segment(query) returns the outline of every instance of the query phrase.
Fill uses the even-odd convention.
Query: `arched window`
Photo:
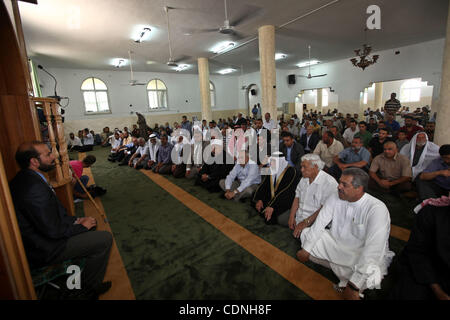
[[[216,96],[215,87],[213,83],[210,80],[210,93],[211,107],[215,107],[216,101],[215,102]]]
[[[82,90],[85,106],[85,113],[99,113],[110,112],[108,100],[108,90],[106,85],[103,81],[97,78],[91,77],[85,80],[84,80],[81,86],[81,92]]]
[[[167,99],[168,101],[167,92],[167,88],[163,81],[162,81],[158,79],[153,79],[148,83],[147,88],[149,107],[152,110],[163,109],[167,109]]]
[[[420,101],[422,84],[420,80],[416,79],[410,79],[403,83],[400,90],[400,101],[403,102],[416,102]]]

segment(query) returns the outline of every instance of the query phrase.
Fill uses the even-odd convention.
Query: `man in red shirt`
[[[407,136],[408,141],[410,141],[413,136],[419,131],[422,131],[423,129],[423,128],[413,124],[413,117],[408,115],[406,116],[405,117],[405,126],[401,127],[400,130],[401,131],[405,131]]]
[[[79,178],[82,184],[86,187],[90,178],[86,175],[82,175],[84,168],[88,168],[92,166],[96,161],[96,157],[92,155],[87,155],[82,161],[74,160],[70,161],[70,166],[72,167],[73,175],[72,183],[74,196],[81,199],[87,199],[88,197],[78,182],[75,178],[75,174]]]

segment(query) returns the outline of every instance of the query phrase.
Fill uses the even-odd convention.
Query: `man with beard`
[[[419,174],[434,160],[439,158],[439,146],[438,146],[432,142],[429,142],[426,133],[422,132],[419,132],[411,139],[410,143],[406,144],[400,151],[400,155],[401,154],[407,157],[410,161],[412,169],[412,180],[414,181]]]
[[[414,119],[412,116],[409,115],[405,116],[405,126],[404,126],[399,129],[405,131],[407,135],[407,139],[410,141],[415,134],[419,131],[421,131],[424,129],[423,128],[416,125],[414,125]]]
[[[295,168],[290,166],[281,152],[275,152],[268,160],[270,167],[270,174],[264,175],[263,181],[258,187],[253,198],[253,201],[256,209],[265,219],[265,224],[276,224],[280,215],[288,211],[295,196],[295,191],[298,179],[298,174]]]
[[[425,131],[428,137],[428,141],[429,141],[433,142],[434,138],[435,128],[435,122],[429,121],[428,121],[425,126]]]
[[[390,229],[390,217],[389,212],[385,204],[367,193],[369,175],[359,168],[348,168],[342,174],[338,188],[338,194],[334,194],[325,202],[312,227],[304,229],[300,236],[302,245],[302,249],[297,253],[297,258],[302,262],[311,261],[331,269],[341,282],[334,288],[343,293],[343,299],[359,300],[364,290],[379,288],[382,279],[386,274],[394,253],[389,250],[388,244]],[[326,228],[332,220],[331,229]]]
[[[105,231],[89,231],[95,228],[97,224],[95,219],[91,217],[80,218],[69,216],[57,197],[55,192],[43,174],[55,168],[55,157],[46,144],[38,141],[22,143],[16,153],[16,160],[21,169],[10,183],[11,192],[26,254],[31,268],[38,268],[60,263],[70,259],[76,261],[82,258],[86,258],[85,267],[81,275],[81,289],[70,294],[70,298],[91,299],[107,291],[111,286],[111,282],[103,282],[113,238],[110,233]]]

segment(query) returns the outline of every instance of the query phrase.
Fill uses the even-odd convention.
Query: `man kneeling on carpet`
[[[95,229],[97,224],[95,219],[91,217],[80,218],[69,216],[44,174],[55,168],[55,158],[53,154],[45,143],[35,141],[21,144],[16,153],[16,160],[21,169],[9,184],[26,255],[32,269],[61,263],[71,259],[75,265],[81,258],[85,258],[85,266],[81,274],[81,290],[67,290],[63,292],[63,298],[94,299],[99,295],[109,290],[112,282],[103,282],[113,240],[111,234],[105,231],[89,231]]]
[[[270,165],[270,174],[263,176],[263,182],[258,186],[253,199],[257,211],[263,215],[267,224],[274,224],[279,223],[279,216],[287,211],[289,215],[290,206],[295,196],[295,191],[298,173],[294,167],[290,166],[282,152],[276,152],[269,158],[268,162]]]
[[[390,217],[389,212],[385,204],[367,193],[369,175],[360,168],[350,168],[343,171],[338,188],[338,193],[331,196],[325,203],[312,227],[305,229],[301,235],[302,248],[297,254],[297,258],[302,262],[311,261],[331,269],[340,280],[337,290],[343,292],[344,299],[359,300],[364,290],[379,288],[382,278],[387,274],[387,270],[394,255],[389,249],[388,244],[390,229]],[[330,230],[325,228],[332,222]]]
[[[70,165],[72,169],[72,178],[73,194],[76,199],[88,199],[88,196],[78,181],[76,180],[75,175],[77,176],[79,180],[88,191],[91,195],[93,197],[104,195],[106,192],[106,190],[100,187],[94,185],[88,186],[89,178],[87,175],[83,175],[83,168],[90,168],[96,161],[96,157],[92,155],[87,155],[82,161],[78,160],[74,160],[70,161]]]
[[[219,184],[221,188],[225,193],[224,195],[226,199],[236,201],[250,197],[256,189],[261,181],[260,169],[256,163],[250,159],[248,151],[240,150],[237,161],[234,167],[225,179],[220,180]]]

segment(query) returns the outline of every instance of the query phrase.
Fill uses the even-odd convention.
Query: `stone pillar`
[[[375,83],[375,88],[374,103],[374,107],[373,105],[374,110],[379,109],[381,110],[382,107],[384,107],[383,102],[383,82],[377,82],[379,83]]]
[[[316,92],[317,98],[317,105],[316,107],[318,112],[320,111],[321,113],[322,109],[322,104],[323,106],[322,100],[323,90],[321,87],[319,90],[318,88]]]
[[[446,144],[450,144],[450,126],[449,128],[450,120],[450,5],[447,23],[446,39],[445,43],[441,82],[440,89],[439,103],[439,107],[437,111],[436,126],[435,130],[434,143],[441,145]]]
[[[207,58],[198,58],[198,68],[200,88],[201,99],[202,113],[202,119],[198,120],[205,120],[208,122],[212,120],[211,99],[210,91],[209,70],[209,62]]]
[[[258,28],[259,46],[260,74],[261,76],[262,104],[262,117],[264,118],[265,113],[270,112],[271,118],[276,121],[277,117],[276,92],[276,79],[275,56],[275,27],[271,25],[266,25]]]

